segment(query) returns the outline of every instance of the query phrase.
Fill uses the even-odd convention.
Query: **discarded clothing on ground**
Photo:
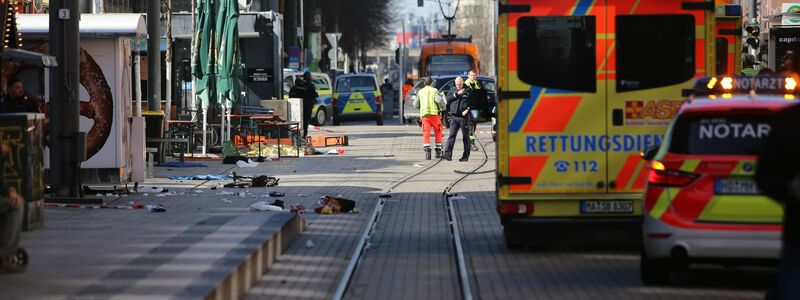
[[[210,174],[206,175],[202,175],[184,176],[170,176],[169,179],[174,180],[203,180],[207,181],[214,180],[228,180],[232,178],[231,176],[225,175],[217,175]]]
[[[163,167],[184,168],[203,167],[207,167],[207,166],[201,163],[197,163],[181,162],[173,161],[171,162],[161,163],[157,165]]]
[[[280,211],[284,210],[281,207],[273,205],[267,204],[267,202],[265,201],[260,201],[252,204],[251,203],[250,209],[256,211]]]
[[[356,205],[355,201],[347,199],[327,196],[323,196],[320,200],[317,207],[314,210],[315,212],[323,214],[327,214],[344,213],[349,212],[354,210]]]
[[[249,168],[256,167],[260,164],[257,162],[255,162],[249,159],[246,161],[244,161],[240,160],[236,162],[237,166],[241,168]]]

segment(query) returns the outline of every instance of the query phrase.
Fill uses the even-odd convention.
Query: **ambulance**
[[[519,226],[526,223],[543,224],[592,224],[580,227],[580,231],[589,233],[605,224],[637,227],[641,219],[641,200],[648,174],[639,153],[662,143],[667,126],[683,104],[682,89],[691,87],[695,78],[712,74],[737,72],[739,33],[717,24],[741,21],[741,6],[724,1],[674,0],[587,0],[573,1],[551,0],[501,0],[498,7],[497,56],[498,67],[497,168],[497,207],[508,246],[519,246],[519,237],[538,237],[541,242],[554,232],[543,226]]]
[[[643,248],[641,254],[641,280],[647,284],[668,284],[671,271],[686,269],[693,263],[721,263],[729,265],[776,262],[780,254],[783,210],[780,204],[762,193],[754,179],[758,155],[771,130],[771,120],[777,112],[795,103],[798,82],[796,77],[768,76],[749,77],[739,76],[718,76],[701,79],[692,91],[692,99],[681,108],[669,128],[661,145],[642,154],[648,165],[647,178],[643,207]]]

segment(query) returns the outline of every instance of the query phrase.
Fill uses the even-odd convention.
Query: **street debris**
[[[241,168],[251,168],[256,167],[260,164],[257,162],[255,162],[249,159],[246,162],[241,160],[236,162],[237,166]]]
[[[222,191],[215,194],[218,195],[233,195],[236,193],[227,191]]]
[[[180,168],[186,168],[203,167],[207,167],[207,166],[201,163],[197,163],[181,162],[172,161],[172,162],[161,163],[157,165],[161,167]]]
[[[278,212],[283,211],[283,208],[282,208],[278,206],[268,204],[266,201],[259,201],[250,205],[250,209],[254,211],[274,211]]]
[[[275,191],[271,192],[269,194],[270,197],[284,197],[285,195],[286,194],[281,192]]]
[[[262,175],[256,177],[252,179],[252,186],[255,187],[272,187],[277,186],[280,179],[270,176]]]
[[[305,207],[302,205],[298,203],[296,203],[290,206],[290,212],[301,215],[305,214]]]
[[[203,175],[181,176],[172,176],[168,177],[169,179],[174,180],[200,180],[204,181],[221,180],[227,180],[231,179],[231,177],[227,175],[220,175],[208,174],[207,175]]]
[[[146,206],[149,211],[152,212],[166,212],[166,210],[163,204],[150,204]]]
[[[272,205],[277,206],[282,208],[283,210],[284,206],[284,201],[282,200],[276,199],[273,203],[269,204]]]
[[[324,214],[328,214],[345,213],[353,211],[355,208],[356,202],[352,200],[342,198],[341,195],[338,197],[322,196],[317,207],[313,210],[317,213]]]
[[[462,195],[453,195],[448,198],[451,200],[466,200],[466,197]]]
[[[314,242],[309,239],[310,240],[306,240],[305,245],[306,248],[311,249],[315,247]]]

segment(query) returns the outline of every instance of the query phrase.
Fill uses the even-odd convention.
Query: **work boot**
[[[436,149],[435,147],[435,157],[436,159],[440,159],[442,154],[442,149],[437,147]]]
[[[426,160],[431,160],[431,148],[429,146],[425,146],[427,147],[424,147],[425,157]]]

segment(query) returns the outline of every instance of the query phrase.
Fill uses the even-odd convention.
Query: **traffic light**
[[[399,65],[400,63],[400,47],[398,47],[395,51],[395,63]]]
[[[745,43],[750,46],[754,49],[759,49],[760,39],[759,34],[760,36],[760,28],[758,24],[749,24],[745,27],[745,31],[750,35],[745,39]]]

